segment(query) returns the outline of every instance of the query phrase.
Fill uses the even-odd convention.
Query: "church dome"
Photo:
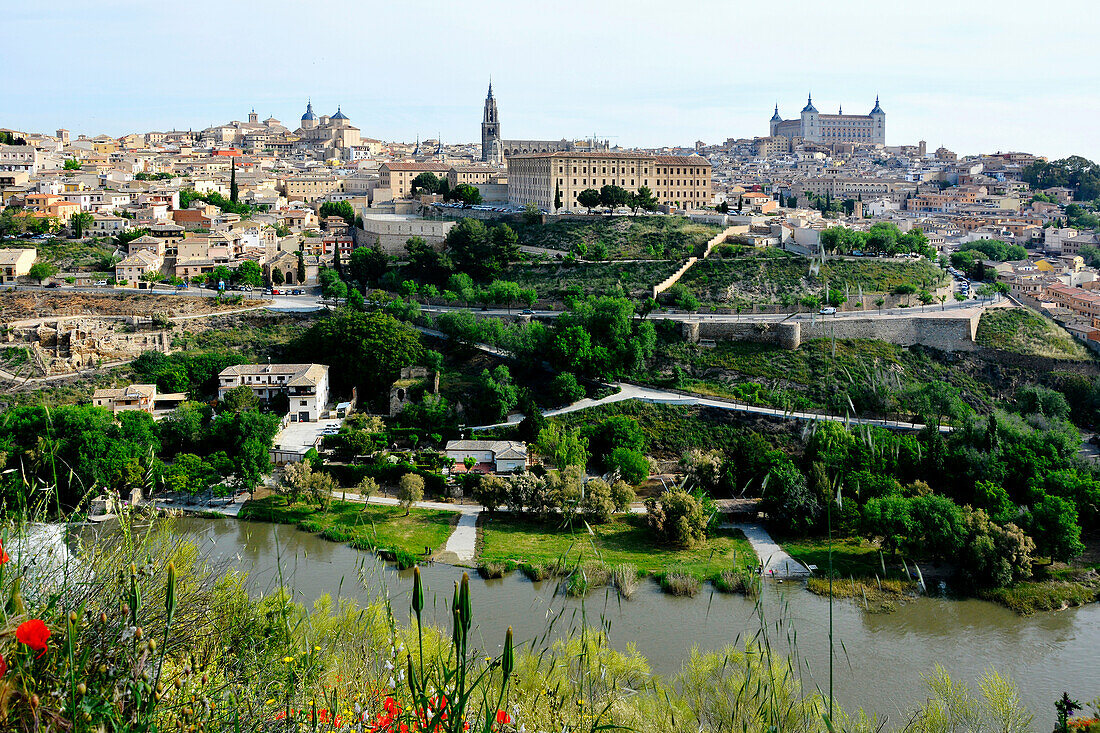
[[[348,120],[349,118],[343,114],[340,107],[338,107],[338,112],[329,119],[336,120]]]
[[[307,109],[301,118],[303,121],[308,120],[316,120],[316,116],[312,108],[311,103],[307,103]]]

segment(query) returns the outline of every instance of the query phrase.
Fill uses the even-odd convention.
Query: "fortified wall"
[[[945,351],[977,351],[975,338],[981,310],[970,313],[955,315],[913,315],[878,317],[818,318],[813,324],[803,320],[791,320],[780,322],[741,322],[707,321],[682,323],[684,339],[692,343],[702,340],[728,340],[775,344],[785,349],[797,349],[803,341],[817,338],[864,339],[879,340],[903,346],[921,345]]]

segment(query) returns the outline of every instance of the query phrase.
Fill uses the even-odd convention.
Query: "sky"
[[[556,139],[598,136],[625,147],[673,146],[765,135],[775,103],[785,118],[796,118],[810,91],[820,112],[869,113],[877,93],[887,114],[887,144],[942,144],[961,154],[1021,150],[1056,158],[1076,153],[1100,160],[1100,46],[1092,3],[966,0],[789,2],[598,0],[461,0],[405,2],[369,0],[190,0],[183,2],[116,0],[5,0],[0,33],[0,127],[50,133],[61,127],[88,135],[202,128],[234,119],[245,120],[251,108],[295,128],[310,97],[319,115],[342,109],[367,138],[407,141],[442,136],[446,143],[479,142],[482,105],[491,76],[505,139]]]

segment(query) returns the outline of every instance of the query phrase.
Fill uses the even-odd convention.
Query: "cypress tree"
[[[239,193],[235,175],[235,160],[231,162],[231,171],[230,194],[230,201],[234,204],[238,202]]]

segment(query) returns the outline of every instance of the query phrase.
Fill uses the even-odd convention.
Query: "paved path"
[[[788,555],[770,535],[762,525],[754,523],[730,523],[721,525],[724,528],[732,528],[741,530],[752,546],[762,564],[765,577],[779,577],[784,578],[809,576],[811,571]]]
[[[903,431],[919,431],[925,428],[923,424],[874,418],[847,417],[827,414],[784,410],[707,397],[689,395],[626,383],[613,383],[612,386],[619,388],[619,392],[597,400],[586,398],[565,407],[542,411],[543,416],[550,417],[632,399],[661,404],[710,407],[782,419],[809,421],[827,421],[857,425],[868,425]],[[523,414],[510,415],[507,422],[473,427],[473,430],[501,427],[515,424],[523,420]],[[940,432],[947,433],[953,429],[949,426],[940,426]]]
[[[455,512],[460,514],[459,520],[442,550],[435,553],[433,559],[452,564],[471,564],[476,556],[477,522],[483,507],[476,505],[463,505],[429,501],[421,501],[414,504],[416,508]],[[400,500],[390,497],[370,497],[366,503],[391,506],[400,505]],[[358,494],[341,492],[341,500],[363,502],[363,497]]]

